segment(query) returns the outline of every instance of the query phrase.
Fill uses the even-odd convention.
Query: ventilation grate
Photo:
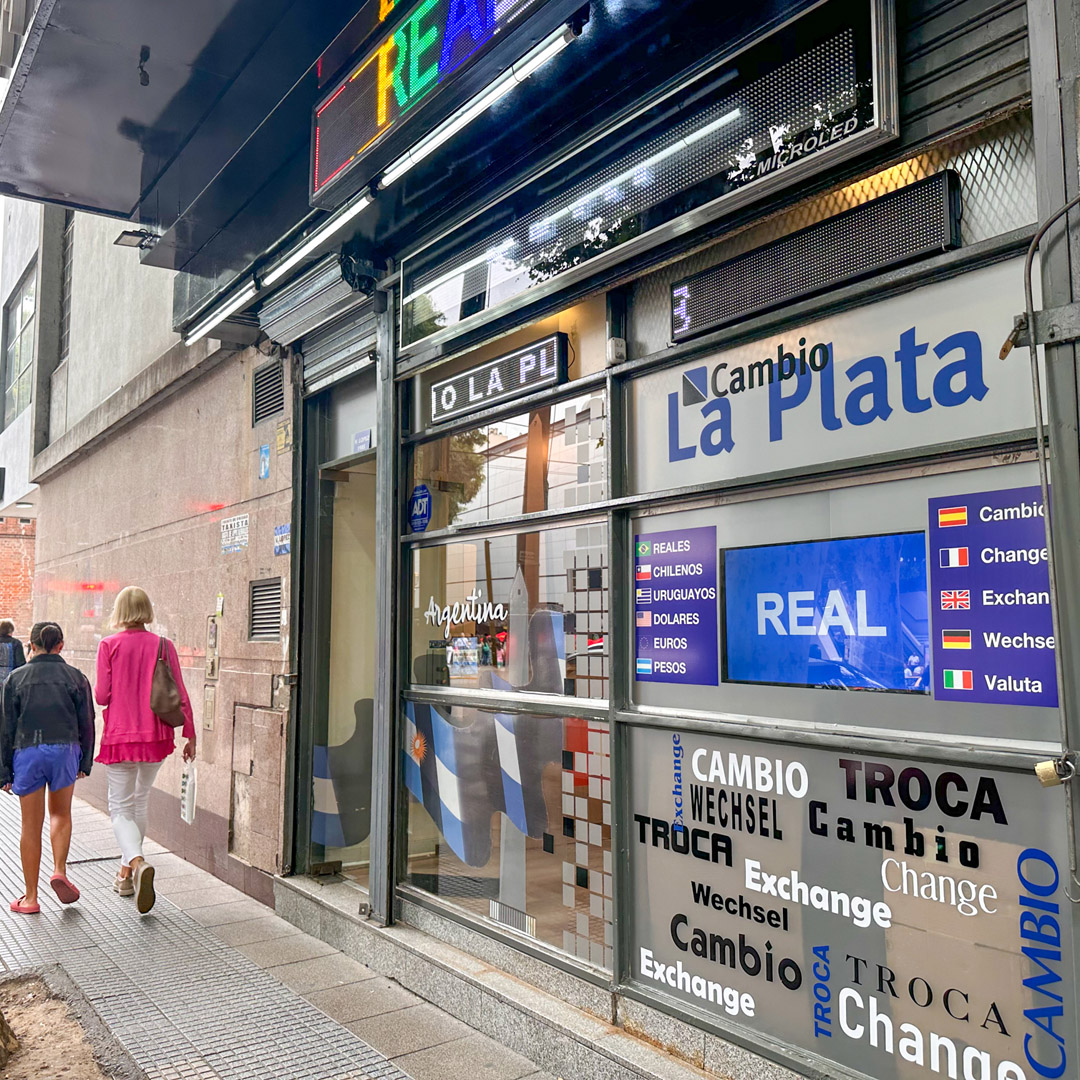
[[[672,341],[680,342],[760,312],[885,269],[960,245],[960,178],[954,171],[947,170],[844,212],[762,247],[674,283],[671,287]]]
[[[280,641],[282,601],[282,583],[280,578],[253,581],[250,584],[250,604],[249,639],[253,641]]]
[[[252,383],[253,391],[253,401],[252,420],[253,426],[266,419],[284,411],[285,402],[284,381],[284,368],[279,360],[255,370]]]

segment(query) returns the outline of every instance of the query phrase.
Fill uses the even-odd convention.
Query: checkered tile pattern
[[[124,1048],[152,1080],[408,1080],[407,1074],[162,897],[149,915],[139,918],[131,902],[118,898],[111,888],[115,867],[110,852],[96,852],[85,844],[73,845],[71,873],[83,893],[79,903],[62,909],[49,894],[38,917],[17,916],[0,907],[0,961],[7,970],[15,972],[46,963],[58,963],[65,969]],[[0,796],[0,897],[14,897],[23,892],[18,857],[19,812],[17,800]]]
[[[610,736],[606,722],[567,721],[562,779],[563,793],[564,835],[574,839],[574,862],[563,862],[563,906],[571,910],[572,928],[564,931],[563,946],[566,951],[599,966],[613,968],[613,910],[611,834]]]

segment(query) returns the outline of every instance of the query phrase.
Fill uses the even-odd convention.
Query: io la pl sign
[[[508,401],[543,387],[559,385],[567,380],[567,340],[566,334],[556,333],[496,359],[434,383],[431,388],[431,424],[449,420],[465,413]]]

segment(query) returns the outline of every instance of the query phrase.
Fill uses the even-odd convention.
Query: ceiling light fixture
[[[329,217],[293,250],[270,268],[262,277],[262,284],[268,286],[274,284],[326,241],[337,233],[372,202],[370,191],[365,190],[353,200],[340,208]]]
[[[258,284],[253,280],[245,286],[230,299],[209,314],[185,333],[184,343],[189,346],[207,335],[212,329],[245,306],[254,299],[259,290]]]
[[[386,169],[379,180],[379,187],[388,187],[497,102],[515,86],[523,82],[537,70],[556,56],[579,35],[573,25],[565,25],[546,37],[482,91],[468,104],[450,116]]]

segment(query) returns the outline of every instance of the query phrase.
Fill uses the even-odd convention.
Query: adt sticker
[[[421,532],[425,531],[430,522],[432,514],[432,506],[431,493],[426,485],[421,484],[415,487],[412,493],[409,510],[409,519],[412,532]]]

